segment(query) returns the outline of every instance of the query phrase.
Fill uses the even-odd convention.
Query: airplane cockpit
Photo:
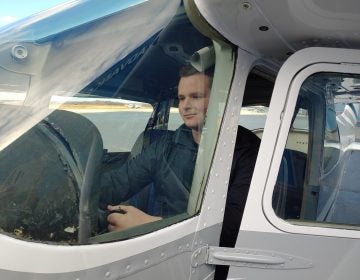
[[[359,166],[360,160],[360,68],[359,2],[352,0],[339,5],[338,1],[194,0],[78,0],[70,1],[0,28],[0,248],[0,279],[189,279],[313,279],[357,279],[360,214]]]

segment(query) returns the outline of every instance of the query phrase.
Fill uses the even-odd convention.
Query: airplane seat
[[[93,146],[97,151],[101,151],[101,156],[103,152],[103,144],[101,135],[98,129],[90,120],[83,116],[79,114],[73,112],[62,110],[56,110],[52,113],[44,120],[52,125],[54,129],[58,130],[57,132],[62,134],[63,137],[67,137],[63,140],[67,140],[69,147],[73,150],[73,155],[78,164],[80,169],[84,172],[89,159],[89,155]]]
[[[129,199],[126,203],[134,206],[149,214],[153,215],[157,215],[160,211],[160,206],[156,201],[156,190],[153,183],[150,183],[138,193]],[[140,134],[135,142],[131,151],[130,156],[132,158],[136,157],[139,154],[145,149],[157,140],[166,135],[174,132],[169,130],[159,129],[149,129],[144,131]]]
[[[0,228],[8,233],[15,233],[18,237],[34,240],[48,241],[75,242],[77,238],[79,221],[79,203],[80,207],[80,220],[85,218],[85,223],[80,228],[86,228],[87,232],[96,230],[97,222],[96,218],[98,198],[97,190],[95,186],[99,185],[100,176],[98,172],[101,163],[102,151],[102,140],[99,131],[89,120],[75,113],[64,111],[56,110],[45,119],[37,124],[0,152]]]
[[[305,153],[298,151],[289,149],[285,149],[283,155],[274,191],[272,203],[274,210],[278,216],[287,219],[299,219],[300,215],[303,191],[304,180],[307,157]]]
[[[76,113],[62,110],[57,110],[48,116],[47,121],[53,125],[55,129],[59,129],[72,152],[75,163],[78,168],[71,168],[73,174],[79,171],[80,180],[77,179],[79,191],[79,227],[78,238],[80,243],[85,243],[92,233],[96,233],[98,225],[98,210],[100,194],[100,174],[103,155],[103,144],[101,135],[97,127],[88,119]]]
[[[335,167],[327,174],[322,178],[320,183],[321,185],[319,196],[319,207],[317,220],[320,221],[353,225],[360,225],[360,190],[357,183],[360,181],[360,174],[358,171],[358,167],[360,164],[360,150],[352,150],[348,149],[342,156]]]

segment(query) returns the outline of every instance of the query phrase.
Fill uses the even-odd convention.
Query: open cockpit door
[[[356,50],[321,48],[309,48],[296,53],[287,60],[279,71],[275,84],[256,165],[239,234],[235,249],[215,248],[211,256],[213,263],[231,265],[228,278],[234,279],[260,279],[264,278],[279,279],[357,279],[359,271],[357,261],[359,254],[357,249],[360,245],[360,202],[359,173],[360,151],[359,139],[360,65],[360,51]]]

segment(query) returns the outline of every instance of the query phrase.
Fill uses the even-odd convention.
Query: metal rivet
[[[110,272],[106,272],[105,276],[108,278],[112,275],[111,274]]]
[[[164,253],[161,253],[161,254],[162,259],[165,255]]]
[[[267,26],[260,26],[259,29],[261,31],[268,31],[269,29],[269,27]]]
[[[128,266],[127,264],[126,269],[128,272],[131,268],[131,266],[129,265]]]
[[[144,262],[145,265],[148,265],[149,263],[150,262],[146,259]]]
[[[252,6],[249,2],[246,2],[242,3],[242,8],[245,10],[249,10],[253,7]]]

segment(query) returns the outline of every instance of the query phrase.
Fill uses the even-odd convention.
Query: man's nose
[[[189,98],[185,98],[183,101],[183,108],[190,108],[191,106],[191,102]]]

